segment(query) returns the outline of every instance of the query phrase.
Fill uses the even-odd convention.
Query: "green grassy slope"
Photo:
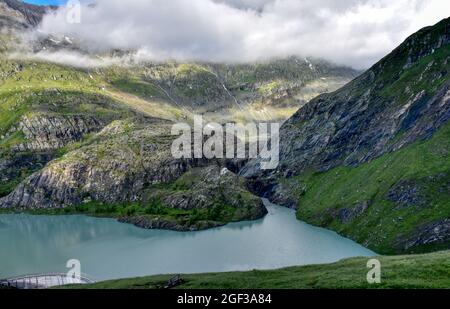
[[[99,70],[85,70],[53,64],[35,61],[15,60],[8,60],[0,58],[0,97],[5,97],[13,95],[19,98],[24,98],[35,95],[41,92],[52,90],[57,90],[62,93],[68,92],[71,93],[76,92],[82,94],[90,95],[95,94],[103,96],[111,101],[115,102],[123,108],[132,109],[145,114],[159,118],[174,120],[182,114],[178,108],[171,106],[166,103],[155,100],[148,100],[128,97],[140,91],[145,91],[153,94],[154,89],[149,85],[140,85],[137,87],[132,81],[135,77],[131,75],[127,77],[130,81],[125,80],[125,77],[120,77],[119,73],[112,69],[103,71]],[[1,104],[4,112],[1,114],[10,114],[5,112],[9,108],[5,104]],[[131,74],[129,70],[125,74]],[[75,103],[71,108],[76,107]],[[147,104],[147,108],[143,107]]]
[[[446,40],[449,32],[450,19],[446,19],[432,27],[426,28],[414,34],[396,49],[360,77],[334,93],[312,101],[298,113],[300,118],[293,118],[295,122],[287,133],[287,162],[280,165],[295,170],[297,162],[307,161],[312,163],[302,165],[293,178],[281,178],[280,183],[292,193],[292,199],[298,203],[298,218],[312,224],[332,229],[360,243],[381,254],[404,253],[421,253],[450,248],[449,228],[450,216],[450,128],[448,106],[448,86],[450,82],[450,46]],[[309,134],[313,141],[309,144],[303,142]],[[312,147],[321,144],[326,146],[319,150]],[[401,119],[392,127],[392,119]],[[362,109],[358,109],[360,102],[366,102]],[[328,124],[330,128],[330,133],[325,129]],[[298,133],[290,134],[298,129]],[[357,112],[353,113],[353,106]]]
[[[210,289],[272,289],[276,288],[281,289],[290,288],[301,289],[360,288],[364,289],[369,288],[450,288],[450,251],[422,255],[383,257],[379,257],[381,264],[381,284],[368,284],[366,279],[368,270],[367,266],[368,258],[354,258],[345,260],[332,264],[293,267],[277,270],[219,273],[185,275],[181,276],[186,282],[178,288],[185,289],[205,288]],[[172,276],[169,275],[156,276],[100,282],[95,284],[83,286],[72,286],[68,288],[120,289],[155,289],[162,288]]]
[[[352,238],[379,253],[396,253],[404,250],[396,246],[397,237],[410,234],[420,225],[450,216],[450,125],[448,123],[429,140],[415,143],[396,152],[388,154],[355,168],[347,167],[339,167],[324,173],[311,173],[300,176],[294,180],[302,190],[298,192],[299,202],[298,218],[313,224],[328,227]],[[388,197],[390,189],[401,182],[413,184],[417,191],[417,202],[402,206],[398,205]],[[334,214],[340,209],[347,208],[351,209],[357,205],[365,202],[369,204],[368,210],[362,215],[351,222],[343,223]],[[448,242],[434,246],[413,247],[407,251],[414,252],[428,251],[448,247]]]
[[[48,159],[42,160],[35,158],[44,155],[50,158],[57,155],[54,150],[36,151],[18,151],[13,148],[28,142],[19,126],[24,117],[32,118],[51,117],[69,117],[78,115],[82,117],[93,117],[103,123],[107,123],[115,119],[130,117],[135,114],[132,109],[102,91],[102,82],[99,77],[95,77],[84,71],[56,65],[38,62],[9,60],[0,56],[0,158],[3,162],[18,161],[8,168],[7,177],[0,177],[0,196],[4,196],[11,192],[21,181],[44,165]]]
[[[38,61],[10,59],[4,55],[0,55],[0,161],[5,162],[16,161],[4,171],[8,176],[0,177],[0,197],[7,195],[23,180],[34,172],[43,167],[48,160],[38,160],[34,157],[42,155],[42,151],[24,151],[18,152],[15,148],[28,142],[19,127],[24,117],[38,120],[48,117],[69,117],[93,118],[105,125],[117,119],[125,119],[142,115],[171,120],[180,119],[184,113],[179,109],[164,102],[147,98],[142,99],[134,95],[132,91],[133,86],[125,87],[118,87],[114,83],[116,75],[113,71],[89,70],[79,69]],[[77,141],[64,149],[44,150],[45,155],[50,159],[61,155],[69,150],[75,150],[83,145]],[[29,164],[24,162],[28,160]]]

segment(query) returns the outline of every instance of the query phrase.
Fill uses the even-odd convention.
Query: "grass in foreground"
[[[325,289],[336,288],[341,289],[348,288],[352,289],[381,288],[436,288],[445,289],[450,288],[450,250],[422,255],[398,256],[388,256],[378,257],[381,263],[382,284],[368,284],[366,278],[368,270],[367,263],[370,258],[353,258],[330,264],[293,267],[276,270],[260,271],[217,273],[186,275],[181,276],[186,282],[177,288],[184,289],[204,288],[209,289],[284,289],[288,288],[301,289]],[[173,275],[161,275],[147,277],[100,282],[92,285],[74,286],[69,286],[66,288],[101,289],[155,289],[162,288]]]

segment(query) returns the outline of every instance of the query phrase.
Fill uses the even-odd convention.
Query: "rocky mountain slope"
[[[38,25],[41,21],[46,12],[56,8],[51,6],[41,6],[25,3],[19,0],[0,0],[0,27],[3,28],[22,29],[34,27]]]
[[[144,195],[156,185],[167,184],[168,187],[192,168],[225,168],[224,162],[173,160],[170,150],[173,139],[169,132],[174,120],[181,116],[183,111],[164,107],[163,103],[130,100],[120,92],[115,92],[102,86],[107,83],[102,73],[88,72],[51,64],[2,59],[0,69],[0,167],[1,171],[0,200],[1,208],[18,209],[57,209],[117,217],[140,226],[167,228],[180,230],[199,229],[223,224],[233,220],[258,218],[266,213],[260,200],[246,190],[245,181],[237,181],[231,175],[210,172],[216,176],[217,184],[205,193],[206,186],[191,187],[188,193],[195,197],[181,205],[175,201],[180,200],[180,190],[174,190],[173,199],[155,197],[144,200]],[[236,194],[216,195],[223,187],[233,188]],[[208,203],[200,204],[198,198],[207,193],[211,194]],[[218,205],[227,205],[224,212],[217,210]]]
[[[11,44],[22,39],[20,35],[23,29],[34,30],[46,12],[55,8],[30,5],[17,0],[0,0],[0,17],[6,21],[0,25],[1,32],[9,34],[0,35],[1,50],[6,49],[15,54],[17,60],[30,59],[42,59],[35,55],[44,52],[46,60],[52,59],[59,63],[65,52],[73,52],[70,64],[81,63],[86,59],[90,59],[91,63],[102,62],[98,59],[106,59],[111,63],[126,63],[126,65],[110,65],[106,68],[88,66],[89,70],[102,76],[106,86],[117,92],[123,92],[115,95],[127,96],[127,100],[136,100],[143,106],[149,101],[167,104],[173,109],[181,109],[190,113],[203,114],[213,120],[221,122],[234,121],[271,120],[284,121],[289,117],[302,105],[319,94],[335,90],[357,76],[359,72],[349,68],[335,65],[315,59],[293,57],[257,63],[239,64],[193,63],[178,63],[171,61],[163,63],[154,63],[135,59],[135,52],[114,50],[100,55],[92,53],[79,47],[76,38],[46,36],[40,32],[35,35],[27,35],[25,44]]]
[[[434,26],[423,29],[409,38],[394,51],[359,77],[336,92],[322,95],[307,104],[285,123],[281,130],[280,165],[276,171],[268,174],[261,173],[258,160],[249,163],[242,172],[244,176],[254,179],[253,190],[267,194],[273,201],[298,208],[298,217],[309,222],[334,229],[381,253],[426,251],[438,248],[450,248],[450,162],[449,158],[450,80],[450,19],[446,19]]]
[[[129,72],[124,76],[119,73],[112,79],[112,83],[117,87],[126,91],[130,91],[143,98],[157,98],[168,100],[178,106],[182,106],[195,113],[200,114],[219,122],[236,121],[245,122],[255,120],[285,120],[301,106],[314,97],[321,93],[337,89],[359,74],[348,68],[334,66],[328,63],[321,61],[292,57],[285,59],[252,64],[233,65],[200,63],[182,64],[178,63],[148,64],[137,70],[139,74]]]
[[[9,50],[11,50],[20,43],[19,39],[22,35],[22,33],[29,31],[35,28],[41,21],[46,12],[55,9],[55,7],[49,6],[41,6],[33,5],[17,0],[0,0],[0,53],[3,53]]]
[[[262,63],[236,65],[203,63],[133,63],[96,67],[75,67],[43,61],[24,53],[16,44],[4,44],[0,55],[0,208],[51,213],[84,213],[109,216],[147,228],[166,228],[180,230],[200,229],[240,220],[261,218],[266,211],[259,198],[248,191],[246,180],[232,173],[238,169],[233,162],[219,162],[208,160],[174,160],[170,152],[171,143],[170,128],[174,121],[189,121],[193,113],[202,113],[209,119],[218,121],[285,120],[310,98],[325,91],[335,89],[357,75],[356,71],[316,60],[291,58]],[[13,43],[20,39],[20,31],[34,28],[49,7],[37,7],[13,0],[2,0],[0,4],[0,16],[8,21],[2,24],[3,41]],[[40,37],[36,46],[27,51],[41,52],[44,46],[47,52],[77,50],[68,39],[61,40]],[[119,58],[128,52],[114,51],[108,57]]]

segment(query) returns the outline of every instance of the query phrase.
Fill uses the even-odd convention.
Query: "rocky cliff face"
[[[450,84],[448,76],[450,65],[449,45],[450,41],[450,21],[446,20],[432,28],[425,29],[411,37],[391,54],[359,77],[341,89],[333,93],[321,95],[302,108],[282,126],[280,148],[281,162],[278,172],[288,176],[298,175],[307,169],[326,171],[339,165],[356,166],[387,153],[397,150],[416,141],[428,138],[450,119]],[[258,162],[254,160],[242,173],[248,176],[258,173]]]
[[[209,160],[172,159],[171,148],[174,137],[170,135],[171,122],[148,118],[130,118],[114,121],[106,126],[99,132],[82,141],[79,147],[49,164],[20,183],[13,192],[0,200],[0,207],[5,208],[26,210],[71,208],[93,203],[110,204],[123,204],[140,203],[136,212],[120,214],[120,220],[147,228],[162,228],[178,230],[197,230],[225,224],[230,221],[249,220],[261,218],[266,212],[261,200],[246,189],[246,181],[227,169],[224,162]],[[86,120],[75,125],[63,126],[63,133],[57,141],[62,144],[72,135],[66,132],[81,134],[88,128]],[[173,211],[188,211],[184,216],[188,219],[167,217]],[[47,129],[44,134],[46,143],[42,144],[35,142],[28,144],[37,145],[45,149],[50,146]],[[48,127],[36,124],[35,129],[29,132],[39,132]],[[157,214],[147,205],[160,205]],[[147,206],[149,212],[142,213]],[[94,128],[99,124],[94,121]],[[69,131],[76,126],[76,131]],[[35,141],[35,134],[31,134]],[[111,216],[118,215],[112,212]],[[162,211],[164,215],[158,215]]]
[[[97,200],[111,203],[121,201],[137,201],[145,184],[174,180],[188,169],[189,164],[171,160],[170,149],[172,138],[167,137],[168,129],[167,124],[159,123],[147,126],[118,121],[107,126],[83,147],[67,154],[59,160],[53,162],[41,171],[33,175],[23,183],[10,195],[1,202],[3,207],[26,208],[46,208],[71,206],[82,203],[86,199]]]
[[[47,11],[54,9],[54,7],[48,6],[39,6],[30,4],[17,0],[0,0],[0,28],[3,30],[22,30],[34,27],[38,25]]]
[[[448,243],[449,236],[444,221],[450,217],[449,197],[445,178],[436,175],[448,175],[449,147],[446,139],[450,117],[450,18],[432,27],[425,28],[412,36],[389,55],[359,77],[336,92],[322,95],[308,103],[284,124],[281,130],[280,155],[280,164],[277,170],[269,172],[261,172],[258,160],[251,161],[240,173],[253,181],[252,190],[269,196],[273,201],[292,207],[298,207],[299,218],[324,226],[333,228],[381,252],[425,250],[430,250],[432,241],[438,247]],[[414,242],[412,235],[422,235],[424,240]],[[434,236],[429,233],[433,229],[425,227],[435,227],[440,231]],[[407,244],[399,245],[399,239],[408,239]],[[436,180],[428,183],[422,181],[426,177]],[[409,204],[416,205],[404,208]]]
[[[263,217],[267,212],[260,198],[250,193],[246,188],[246,181],[223,166],[212,161],[208,165],[191,169],[173,182],[169,184],[154,186],[144,190],[143,201],[154,200],[159,201],[165,207],[176,210],[190,211],[191,215],[186,218],[189,220],[171,220],[161,216],[135,215],[122,216],[119,220],[122,222],[131,223],[139,227],[154,229],[168,229],[180,231],[204,229],[223,225],[228,222],[247,220],[255,220]]]
[[[102,120],[94,116],[77,115],[67,116],[55,115],[35,114],[31,116],[24,116],[16,129],[8,133],[11,135],[18,131],[23,133],[24,141],[25,142],[12,146],[12,150],[23,152],[28,151],[45,151],[56,150],[65,146],[71,142],[79,140],[85,135],[94,132],[100,131],[105,125]]]
[[[41,6],[25,3],[19,0],[0,0],[0,12],[2,16],[8,16],[12,17],[19,22],[27,26],[33,27],[38,25],[46,13],[47,12],[56,8],[53,6]]]

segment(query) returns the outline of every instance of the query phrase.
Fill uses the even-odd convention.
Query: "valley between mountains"
[[[44,13],[34,7],[12,0],[0,0],[0,172],[0,212],[25,212],[35,214],[85,214],[102,217],[110,217],[145,228],[191,231],[220,226],[232,222],[262,218],[268,213],[259,197],[264,197],[277,204],[296,209],[299,220],[333,230],[380,254],[426,253],[450,249],[450,19],[420,30],[366,72],[360,72],[316,59],[293,57],[258,63],[234,64],[169,62],[82,67],[60,64],[29,56],[44,49],[48,51],[79,50],[69,38],[39,38],[27,53],[21,49],[21,33],[34,28]],[[173,123],[180,121],[191,123],[193,114],[202,114],[208,121],[245,123],[250,121],[283,123],[280,136],[280,166],[274,171],[260,170],[260,160],[173,159],[170,151],[173,138],[170,131]],[[115,51],[101,57],[129,58],[131,52]]]
[[[31,6],[12,1],[4,1],[1,6],[6,25],[3,35],[6,50],[1,59],[1,124],[0,131],[1,167],[0,206],[7,210],[60,214],[83,213],[98,216],[114,217],[141,227],[170,229],[183,231],[203,229],[225,224],[232,221],[249,220],[263,217],[267,212],[259,198],[248,190],[246,179],[237,174],[245,162],[230,162],[201,159],[193,160],[174,160],[170,152],[173,139],[170,133],[172,124],[178,121],[190,122],[194,114],[201,114],[208,121],[245,123],[249,121],[284,121],[309,100],[320,93],[337,89],[360,73],[348,68],[335,66],[323,61],[296,57],[252,64],[179,63],[174,62],[115,65],[105,67],[77,68],[35,59],[24,51],[20,33],[33,28],[42,15]],[[67,38],[37,38],[27,46],[34,54],[44,51],[78,50],[77,46]],[[103,57],[123,60],[129,54],[114,52]],[[30,9],[34,17],[29,20]]]

